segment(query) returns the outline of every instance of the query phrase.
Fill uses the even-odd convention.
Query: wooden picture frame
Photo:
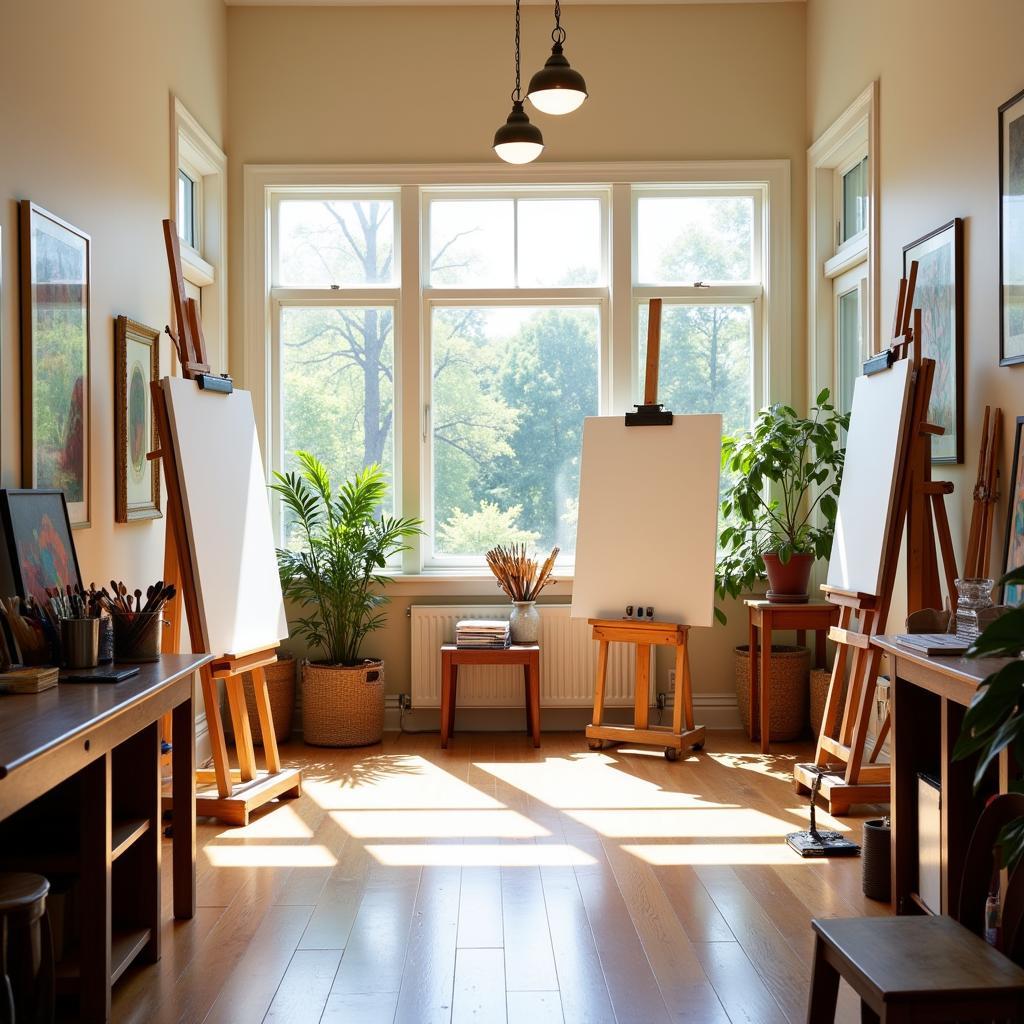
[[[1024,363],[1024,89],[998,107],[999,197],[999,250],[1000,366]]]
[[[919,263],[914,305],[922,311],[922,356],[935,359],[936,365],[927,421],[945,427],[945,434],[932,437],[932,463],[964,463],[964,308],[963,220],[955,218],[903,247],[903,276],[907,278],[911,262],[915,260]]]
[[[30,597],[40,602],[46,599],[46,587],[82,586],[82,582],[65,493],[58,489],[2,489],[0,493],[0,515],[11,582],[18,597]]]
[[[158,448],[157,428],[153,412],[150,384],[160,378],[160,332],[120,314],[115,320],[114,357],[115,389],[115,521],[121,523],[161,518],[159,465],[146,456]]]
[[[1016,418],[1015,441],[1009,479],[1007,506],[1006,533],[1004,545],[1003,572],[1007,572],[1024,564],[1024,446],[1021,439],[1024,434],[1024,415]],[[1003,584],[1002,603],[1019,606],[1024,603],[1024,584]]]
[[[66,495],[70,522],[76,529],[90,526],[91,466],[90,427],[91,340],[90,317],[91,266],[91,238],[85,233],[26,199],[20,204],[22,441],[22,484],[31,489],[60,488]]]

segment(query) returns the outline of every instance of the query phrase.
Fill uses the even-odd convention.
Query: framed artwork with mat
[[[1000,262],[1000,365],[1024,364],[1024,90],[998,107],[999,148],[999,215]]]
[[[90,509],[90,236],[26,199],[20,203],[20,249],[22,305],[22,483],[31,488],[60,488],[66,495],[71,526],[89,526]]]
[[[146,456],[159,447],[153,412],[150,383],[159,380],[159,350],[160,332],[121,315],[115,321],[115,521],[124,523],[161,517],[159,467]]]
[[[1005,573],[1024,564],[1024,446],[1021,441],[1024,430],[1024,415],[1016,419],[1015,441],[1009,481],[1008,494],[1006,533],[1003,568]],[[1024,604],[1024,586],[1017,584],[1005,584],[1003,590],[1003,604],[1017,606]]]
[[[964,462],[964,370],[963,221],[955,218],[903,248],[903,276],[908,277],[910,263],[915,260],[919,263],[914,304],[922,310],[921,357],[934,359],[936,364],[928,413],[930,422],[943,427],[945,432],[932,438],[932,463],[960,463]]]
[[[61,490],[0,489],[0,516],[14,589],[18,596],[31,597],[40,602],[46,598],[45,589],[54,587],[81,586],[81,578],[65,496]]]

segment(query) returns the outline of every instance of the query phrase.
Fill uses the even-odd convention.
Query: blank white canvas
[[[850,425],[846,445],[845,463],[827,581],[829,585],[842,590],[875,595],[880,592],[886,539],[893,520],[897,470],[908,409],[910,360],[904,359],[894,363],[890,369],[868,376],[861,376],[855,382]]]
[[[671,426],[625,427],[623,417],[588,417],[584,423],[579,508],[572,606],[572,617],[621,618],[628,604],[652,606],[655,620],[700,627],[712,625],[722,425],[721,415],[676,415]]]
[[[239,389],[228,395],[200,390],[194,381],[181,378],[164,378],[161,382],[167,405],[196,583],[205,650],[218,656],[243,654],[276,646],[288,633],[277,563],[267,489],[250,394]]]

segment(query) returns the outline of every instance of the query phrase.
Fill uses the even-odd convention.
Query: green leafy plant
[[[1024,660],[1020,656],[1024,650],[1024,604],[1007,612],[989,625],[972,644],[967,653],[967,657],[1002,657],[1011,659],[987,677],[978,689],[964,718],[960,736],[954,750],[954,760],[962,760],[977,754],[974,784],[975,792],[981,788],[990,765],[1011,745],[1018,766],[1024,769]],[[1003,827],[997,840],[1003,865],[1011,870],[1024,858],[1024,818],[1019,818]],[[1024,584],[1024,565],[1007,573],[998,583],[1004,584]],[[1011,790],[1024,793],[1024,779],[1010,783]]]
[[[776,404],[762,410],[750,430],[722,439],[722,469],[732,483],[725,489],[721,506],[722,529],[719,540],[720,553],[716,569],[716,587],[719,599],[748,592],[766,573],[763,555],[774,552],[785,565],[794,554],[812,554],[819,558],[830,555],[845,455],[840,432],[849,426],[849,416],[835,411],[827,387],[819,393],[808,418],[801,418],[790,405]],[[814,510],[821,509],[821,525],[814,522]],[[716,607],[716,618],[725,623],[725,615]]]
[[[301,472],[275,473],[271,488],[280,495],[294,519],[301,543],[297,550],[279,549],[277,555],[284,597],[312,611],[294,623],[295,632],[321,653],[326,664],[358,665],[361,646],[366,635],[384,625],[385,617],[381,609],[389,599],[379,592],[389,580],[381,573],[390,557],[408,548],[405,540],[421,532],[421,520],[379,514],[388,489],[382,468],[376,464],[367,467],[333,491],[327,470],[315,455],[303,451],[295,452]]]

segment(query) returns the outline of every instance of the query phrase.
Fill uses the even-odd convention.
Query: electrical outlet
[[[410,694],[400,693],[398,696],[399,707],[403,710],[410,710],[412,706]]]

